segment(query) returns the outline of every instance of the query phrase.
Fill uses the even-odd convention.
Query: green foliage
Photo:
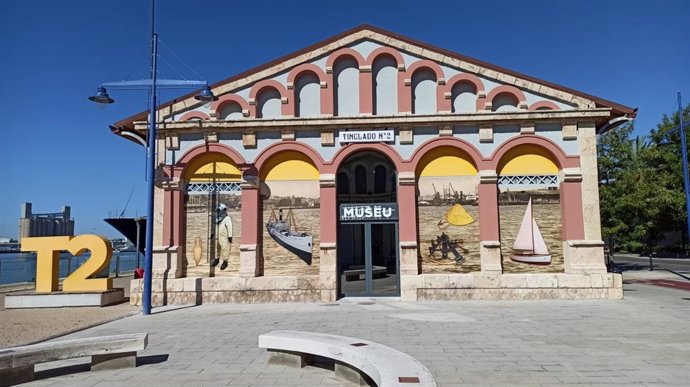
[[[664,116],[661,123],[646,136],[638,136],[632,139],[631,134],[634,128],[632,123],[621,126],[599,137],[598,146],[598,158],[602,228],[604,238],[613,237],[619,249],[631,251],[649,251],[655,249],[666,232],[686,230],[687,215],[686,210],[679,133],[667,134],[679,125],[678,113],[670,117]],[[684,120],[687,124],[690,115],[690,105],[684,109]],[[665,138],[671,141],[669,145],[662,145]]]

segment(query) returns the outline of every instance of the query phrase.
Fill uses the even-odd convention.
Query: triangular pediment
[[[296,115],[295,77],[301,70],[310,71],[318,75],[319,88],[330,90],[324,93],[334,93],[334,63],[342,56],[348,56],[357,62],[356,66],[360,73],[369,73],[367,80],[371,83],[374,62],[379,55],[387,55],[394,60],[398,73],[397,93],[410,93],[402,89],[415,86],[415,71],[421,68],[433,72],[432,76],[439,87],[436,108],[438,113],[453,113],[453,101],[445,101],[453,98],[453,84],[462,81],[475,85],[476,111],[490,109],[494,97],[500,93],[506,93],[515,97],[518,101],[517,108],[528,110],[545,108],[564,110],[577,110],[603,108],[611,109],[611,117],[627,116],[634,117],[635,109],[549,82],[426,44],[371,26],[363,25],[288,55],[211,85],[212,92],[223,100],[236,102],[238,108],[233,117],[258,119],[262,117],[257,109],[257,90],[266,85],[275,88],[280,95],[280,110],[285,118]],[[193,98],[195,93],[191,93],[161,105],[160,116],[167,121],[176,121],[184,119],[219,119],[218,105],[207,108]],[[146,121],[146,111],[120,121],[113,125],[112,129],[117,132],[124,128],[133,128],[134,121]],[[404,114],[414,114],[414,107],[402,96],[397,102],[396,112]],[[321,116],[332,114],[338,107],[326,108],[321,100]],[[359,111],[371,115],[371,111]]]

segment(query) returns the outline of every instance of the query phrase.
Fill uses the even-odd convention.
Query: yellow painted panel
[[[503,158],[499,164],[498,175],[534,175],[557,174],[559,170],[557,164],[553,161],[553,157],[549,152],[542,148],[530,145],[523,145],[510,150]]]
[[[232,182],[241,180],[241,173],[238,167],[230,160],[226,157],[217,153],[210,153],[197,158],[188,169],[186,180],[192,182],[208,182],[212,181],[219,182]]]
[[[449,147],[439,147],[430,151],[423,156],[418,167],[418,172],[420,167],[422,171],[417,174],[421,177],[430,176],[458,176],[477,175],[477,170],[471,162],[469,157],[463,152],[455,148]]]
[[[277,154],[267,161],[262,169],[261,174],[262,180],[266,181],[289,180],[319,180],[319,174],[318,170],[309,157],[299,152],[293,151],[286,151]]]

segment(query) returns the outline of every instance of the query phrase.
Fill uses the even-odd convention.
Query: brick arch
[[[477,170],[484,169],[484,164],[486,163],[483,159],[481,154],[475,146],[466,141],[453,137],[447,137],[443,138],[435,138],[427,141],[415,150],[410,160],[411,165],[413,170],[416,171],[422,158],[429,152],[434,149],[441,147],[451,147],[456,148],[467,154],[470,158],[471,162]]]
[[[391,56],[396,61],[398,70],[397,81],[398,107],[398,112],[402,112],[401,107],[405,99],[404,95],[401,91],[405,90],[405,64],[404,59],[399,51],[389,47],[379,47],[369,54],[366,61],[366,65],[372,72],[369,76],[370,86],[371,87],[370,91],[371,107],[369,112],[373,113],[373,107],[375,103],[373,96],[374,90],[373,77],[373,65],[376,60],[377,59],[382,56]]]
[[[295,67],[288,74],[287,83],[288,81],[288,87],[292,89],[291,95],[294,107],[293,115],[296,115],[297,103],[298,99],[297,92],[295,85],[296,80],[304,73],[309,72],[313,73],[319,79],[320,83],[326,85],[326,87],[320,86],[320,105],[321,114],[326,115],[333,115],[333,94],[329,90],[329,84],[327,74],[322,69],[315,65],[310,63],[306,63]]]
[[[500,94],[506,93],[512,95],[518,102],[518,110],[522,106],[526,107],[526,98],[523,92],[517,88],[513,86],[507,85],[501,85],[489,91],[486,97],[486,103],[493,103],[494,98]]]
[[[360,67],[364,66],[366,62],[364,58],[360,53],[355,50],[351,48],[342,48],[335,51],[328,56],[326,64],[326,67],[332,69],[337,60],[345,56],[349,56],[355,59]]]
[[[562,181],[560,184],[560,191],[561,235],[563,241],[570,240],[580,240],[585,238],[584,229],[584,223],[581,182],[568,182]],[[490,168],[494,170],[498,173],[498,168],[503,159],[509,151],[523,145],[527,145],[536,146],[544,150],[550,155],[560,171],[566,168],[576,168],[580,166],[580,161],[578,156],[569,156],[556,144],[548,139],[534,135],[522,135],[505,142],[493,154],[490,161]],[[495,231],[500,241],[500,231],[496,229]],[[496,216],[498,216],[498,203],[496,203]]]
[[[436,63],[432,61],[424,59],[415,62],[407,68],[403,76],[403,87],[398,89],[399,97],[399,111],[403,113],[412,113],[412,78],[414,73],[422,68],[431,70],[435,74],[437,83],[436,93],[437,111],[441,111],[441,109],[444,105],[443,93],[438,85],[445,85],[445,80],[443,72],[440,66]]]
[[[287,89],[283,84],[275,80],[262,80],[253,85],[249,93],[250,116],[257,117],[257,97],[261,91],[267,88],[273,88],[277,90],[281,97],[281,116],[291,117],[294,111],[292,98],[289,98]],[[282,99],[287,100],[287,104],[282,102]]]
[[[217,153],[227,157],[239,168],[246,164],[244,157],[234,149],[225,145],[216,143],[204,144],[196,146],[185,153],[177,162],[172,169],[174,177],[183,177],[188,171],[189,166],[198,158],[209,153]]]
[[[340,59],[347,56],[354,58],[358,65],[359,69],[359,110],[360,114],[371,114],[373,110],[371,77],[372,77],[371,71],[365,71],[365,58],[358,52],[351,48],[343,48],[331,53],[327,59],[326,67],[327,77],[327,84],[331,86],[331,115],[335,110],[334,102],[335,100],[334,95],[337,91],[335,88],[335,83],[334,64]]]
[[[194,118],[199,118],[203,120],[209,120],[210,118],[208,114],[201,112],[195,111],[191,111],[193,112],[188,112],[182,115],[180,119],[177,121],[186,121],[190,120]]]
[[[560,110],[560,108],[554,102],[548,101],[539,101],[530,105],[528,108],[529,111],[535,111],[539,109],[547,108],[551,110]]]
[[[418,70],[424,68],[428,69],[435,73],[437,82],[441,84],[445,83],[445,78],[443,72],[441,68],[437,63],[430,60],[423,59],[415,62],[408,67],[405,73],[405,78],[411,80],[414,73]]]
[[[353,154],[362,151],[374,151],[382,154],[391,160],[398,172],[409,170],[409,165],[403,162],[402,157],[391,146],[380,143],[355,143],[344,146],[340,149],[329,164],[324,166],[324,172],[336,174],[343,161]]]
[[[440,112],[452,112],[452,90],[455,85],[459,83],[464,82],[472,84],[475,88],[477,96],[476,107],[476,111],[480,111],[484,109],[486,98],[484,85],[480,78],[470,73],[462,73],[452,76],[441,88],[441,94],[443,97],[443,106],[438,108]]]
[[[218,100],[212,103],[210,109],[211,116],[217,116],[225,105],[233,102],[238,104],[241,108],[244,115],[249,115],[250,107],[247,101],[242,97],[238,95],[234,94],[226,94],[221,96],[220,96]]]
[[[288,74],[287,80],[288,84],[294,84],[297,78],[304,72],[311,72],[319,78],[320,82],[326,82],[326,75],[324,71],[320,68],[314,64],[310,63],[306,63],[297,66],[292,69]]]
[[[580,167],[579,156],[569,156],[554,142],[541,136],[524,134],[518,137],[513,138],[500,145],[491,156],[486,165],[487,169],[494,169],[498,174],[498,167],[507,153],[512,150],[523,145],[529,145],[536,146],[543,149],[552,156],[552,159],[556,164],[559,169]]]
[[[273,144],[269,146],[260,153],[255,160],[254,163],[255,172],[260,176],[261,171],[267,161],[277,154],[286,151],[293,151],[301,153],[307,156],[314,164],[319,172],[321,174],[324,165],[324,161],[318,152],[311,147],[305,144],[298,142],[290,141],[288,142],[282,142]]]
[[[404,71],[405,62],[400,52],[392,48],[388,47],[379,47],[370,53],[366,59],[365,65],[372,66],[377,58],[382,55],[387,55],[392,57],[396,60],[399,71]]]

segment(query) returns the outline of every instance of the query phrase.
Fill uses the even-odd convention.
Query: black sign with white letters
[[[340,221],[347,222],[363,222],[386,221],[394,221],[398,220],[398,205],[395,203],[363,203],[361,204],[341,204],[340,209]]]

